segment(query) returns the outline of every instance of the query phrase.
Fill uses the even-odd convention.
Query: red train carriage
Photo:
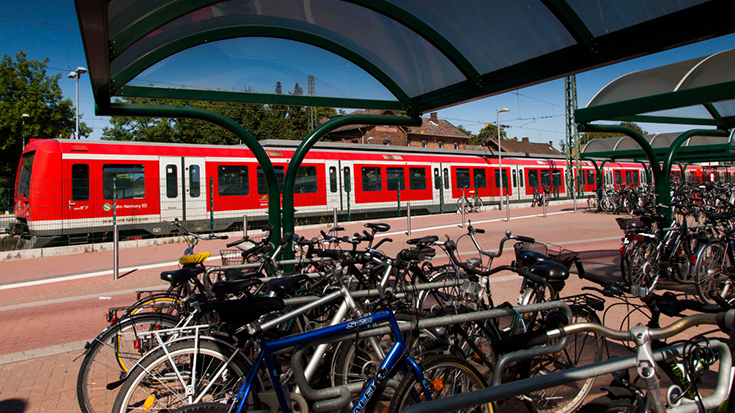
[[[15,202],[17,222],[12,232],[32,238],[36,247],[56,243],[78,243],[111,239],[114,204],[122,239],[168,234],[172,227],[162,221],[178,218],[186,221],[189,228],[209,231],[211,221],[217,231],[241,227],[244,214],[251,220],[267,220],[267,189],[262,171],[252,153],[244,146],[191,145],[126,142],[53,140],[31,140],[25,149],[19,166]],[[341,214],[368,216],[379,211],[394,211],[410,200],[412,207],[434,212],[453,210],[459,197],[475,190],[486,205],[500,204],[501,176],[497,159],[482,152],[319,143],[308,153],[297,174],[294,197],[297,220],[331,215],[334,208]],[[532,199],[534,187],[551,186],[555,194],[566,197],[564,158],[550,159],[528,155],[523,157],[503,156],[502,175],[511,202],[523,202]],[[281,185],[298,141],[262,141]],[[614,174],[618,167],[624,177],[631,170],[631,181],[642,175],[642,164],[606,164],[606,170]],[[594,191],[595,170],[590,162],[584,162],[585,192]]]

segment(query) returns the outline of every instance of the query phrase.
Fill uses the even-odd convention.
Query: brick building
[[[553,142],[550,140],[548,144],[542,143],[535,143],[529,142],[529,138],[525,137],[518,141],[507,140],[503,139],[501,145],[502,153],[518,153],[547,154],[550,155],[562,155],[562,153],[553,147]],[[497,153],[498,149],[497,140],[490,138],[485,144],[493,153]]]
[[[341,127],[326,135],[326,139],[335,142],[393,146],[402,146],[455,149],[466,149],[469,136],[445,120],[440,120],[435,112],[430,114],[430,118],[422,118],[422,125],[417,127],[411,127],[376,125],[350,125]],[[363,110],[354,112],[353,114],[388,115],[397,115],[391,110]]]

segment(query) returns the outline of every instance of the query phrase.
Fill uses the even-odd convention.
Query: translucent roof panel
[[[707,2],[705,0],[672,0],[661,2],[633,0],[594,1],[586,0],[567,0],[567,2],[584,22],[594,36],[599,36],[617,31],[684,9]]]
[[[277,81],[281,86],[280,94],[295,94],[297,83],[303,95],[307,95],[309,76],[314,76],[314,95],[330,97],[387,100],[396,98],[387,89],[366,72],[345,59],[319,48],[294,41],[268,38],[239,38],[210,43],[185,50],[158,63],[143,72],[128,84],[140,86],[156,86],[168,88],[263,93],[275,93]],[[278,58],[273,58],[273,51],[284,51],[276,54]]]
[[[731,136],[718,136],[696,135],[692,136],[685,141],[677,154],[681,156],[701,156],[702,161],[709,159],[732,159],[735,151],[735,142]],[[581,153],[588,157],[599,157],[616,159],[623,158],[644,158],[645,155],[640,145],[629,136],[624,137],[593,139],[586,144]],[[683,132],[670,132],[666,133],[648,134],[644,136],[658,156],[660,161],[663,161],[663,157],[674,142]]]
[[[465,80],[465,76],[439,50],[416,33],[397,22],[372,10],[342,1],[330,0],[311,0],[306,3],[300,0],[270,0],[266,2],[246,2],[239,0],[231,0],[195,10],[157,29],[155,33],[140,40],[119,55],[111,64],[111,76],[115,78],[152,50],[159,50],[168,54],[190,46],[192,42],[180,41],[181,37],[194,40],[199,36],[205,36],[209,41],[242,36],[252,36],[289,37],[316,44],[320,47],[337,52],[345,48],[367,60],[396,82],[409,98]]]

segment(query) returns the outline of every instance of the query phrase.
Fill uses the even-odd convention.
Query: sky
[[[30,3],[5,1],[0,11],[0,52],[13,56],[21,49],[27,52],[30,59],[42,60],[49,57],[49,74],[62,73],[59,83],[65,96],[75,102],[75,81],[66,77],[70,70],[87,66],[73,0],[40,0]],[[487,123],[496,123],[496,109],[508,107],[509,111],[500,114],[500,122],[509,137],[528,137],[531,142],[552,142],[556,148],[565,137],[564,78],[440,110],[438,117],[477,133]],[[608,83],[625,74],[707,55],[724,50],[735,48],[735,35],[729,35],[581,73],[576,74],[578,106],[583,108],[597,92]],[[316,88],[335,94],[352,92],[357,83],[366,90],[374,90],[374,81],[358,70],[336,71],[326,79],[317,78]],[[79,84],[79,108],[81,119],[94,129],[89,139],[100,139],[104,127],[109,126],[109,117],[94,116],[94,101],[88,76],[82,75]],[[253,62],[250,73],[257,72],[258,66],[269,67],[278,66],[287,71],[304,64],[302,56],[291,55],[278,62]],[[646,132],[670,132],[682,130],[682,126],[670,125],[640,124]],[[140,75],[138,84],[145,83],[150,79],[157,79],[158,84],[170,79],[156,76],[157,66]],[[323,65],[331,64],[328,53],[306,48],[303,52],[322,53],[316,60]],[[217,54],[216,45],[208,45],[205,51],[210,58],[199,60],[210,65]],[[255,78],[248,79],[248,84],[254,84],[257,90],[258,81],[270,85],[270,79]],[[274,46],[268,41],[262,41],[251,47],[265,49]],[[247,60],[256,51],[250,50],[238,57]],[[350,79],[340,80],[341,72],[349,72]],[[157,68],[178,63],[174,58]],[[284,92],[292,87],[288,82],[284,82]],[[301,87],[307,89],[305,80]]]

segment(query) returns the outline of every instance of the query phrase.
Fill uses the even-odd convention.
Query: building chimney
[[[553,141],[549,141],[549,147],[553,149],[554,148],[553,145]]]
[[[529,138],[527,137],[523,137],[522,140],[523,143],[529,143]]]
[[[430,113],[430,120],[437,121],[438,121],[437,112],[434,112]]]

